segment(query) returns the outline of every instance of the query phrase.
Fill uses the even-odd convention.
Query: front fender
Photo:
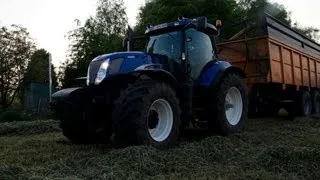
[[[148,64],[148,68],[143,68],[141,67],[137,68],[133,71],[127,73],[123,73],[115,74],[103,80],[100,84],[95,86],[97,86],[102,87],[107,86],[110,84],[117,85],[133,83],[135,81],[140,78],[144,78],[144,76],[148,77],[159,82],[163,82],[168,84],[172,86],[171,87],[175,89],[179,89],[180,85],[176,78],[169,72],[163,69],[159,68],[157,64],[153,64],[152,66]]]
[[[176,78],[169,72],[163,69],[153,68],[155,69],[137,69],[137,70],[130,73],[131,74],[135,74],[139,76],[144,75],[146,75],[152,79],[156,80],[160,82],[164,82],[169,84],[172,87],[176,89],[180,88],[180,85]]]

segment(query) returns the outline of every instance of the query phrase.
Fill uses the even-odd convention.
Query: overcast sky
[[[74,19],[78,19],[83,22],[91,15],[94,15],[96,4],[96,0],[0,0],[0,26],[14,24],[19,24],[28,29],[37,44],[38,48],[44,48],[53,54],[53,63],[57,66],[66,59],[66,52],[68,49],[68,39],[65,37],[69,31],[75,28]],[[302,25],[307,26],[312,26],[320,28],[320,23],[319,19],[320,15],[319,9],[320,5],[320,0],[270,0],[273,2],[278,2],[284,5],[288,10],[292,12],[292,19]],[[127,10],[126,10],[129,20],[129,24],[133,26],[136,22],[136,17],[139,7],[144,4],[145,0],[124,0]]]

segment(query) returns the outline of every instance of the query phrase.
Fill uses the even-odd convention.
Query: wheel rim
[[[240,120],[242,115],[243,107],[242,97],[240,91],[235,87],[231,87],[228,91],[225,98],[225,114],[228,121],[230,125],[236,125],[238,124]]]
[[[155,101],[154,101],[150,107],[148,114],[148,118],[147,120],[149,133],[152,139],[158,142],[165,141],[163,140],[167,139],[171,132],[173,124],[173,114],[171,106],[165,99],[159,99]]]

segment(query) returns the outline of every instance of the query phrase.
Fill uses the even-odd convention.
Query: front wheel
[[[245,121],[247,120],[247,110],[248,112],[247,97],[245,87],[240,77],[235,74],[227,74],[217,86],[216,91],[211,99],[211,113],[209,123],[209,128],[214,130],[223,135],[227,135],[239,132],[243,130]]]

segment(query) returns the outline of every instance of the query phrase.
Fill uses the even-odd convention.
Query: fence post
[[[49,64],[48,62],[49,66],[49,69],[48,67],[49,71],[49,102],[51,102],[52,98],[51,99],[52,91],[52,77],[51,70],[52,72],[51,66],[52,56],[50,52],[49,54]]]

